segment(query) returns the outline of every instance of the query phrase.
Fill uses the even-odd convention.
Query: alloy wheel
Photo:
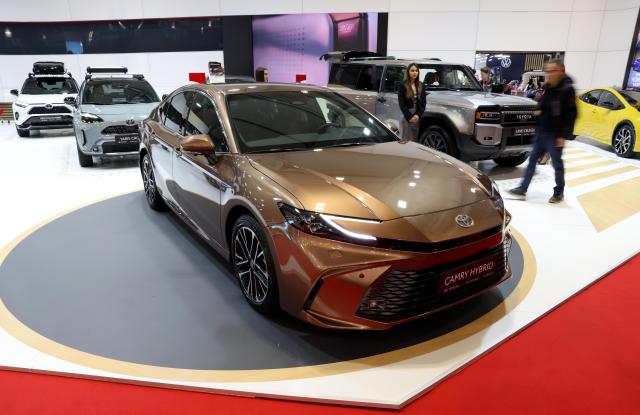
[[[269,292],[269,276],[265,254],[264,250],[255,232],[249,227],[243,226],[236,231],[234,242],[234,263],[237,270],[237,275],[244,293],[247,298],[253,303],[257,305],[261,304],[265,299]]]
[[[426,135],[424,144],[429,147],[439,151],[447,153],[447,145],[444,137],[439,132],[435,131],[431,131]]]
[[[145,156],[143,160],[142,172],[143,184],[145,193],[149,204],[153,205],[155,201],[156,193],[156,189],[153,170],[149,157],[150,156]]]
[[[614,139],[614,151],[618,154],[626,154],[629,150],[631,146],[632,136],[631,130],[627,127],[621,127],[617,132]]]

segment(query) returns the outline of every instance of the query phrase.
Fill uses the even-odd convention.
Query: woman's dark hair
[[[413,89],[411,85],[410,71],[413,66],[418,70],[418,75],[414,82],[416,94],[420,94],[422,87],[422,83],[419,79],[419,68],[417,63],[413,62],[408,65],[406,73],[406,98],[410,100],[414,100],[414,93]]]

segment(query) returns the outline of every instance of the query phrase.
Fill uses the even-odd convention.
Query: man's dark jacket
[[[573,87],[573,82],[569,76],[565,75],[557,86],[550,88],[546,88],[542,98],[539,103],[539,108],[542,112],[538,120],[538,127],[540,131],[553,134],[557,138],[573,139],[573,129],[577,113],[575,99],[575,91]]]

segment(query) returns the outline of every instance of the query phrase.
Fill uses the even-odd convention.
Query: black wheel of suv
[[[616,129],[613,136],[612,141],[612,146],[616,154],[621,157],[625,158],[629,158],[634,155],[635,137],[635,132],[633,127],[627,124],[624,124]]]
[[[266,237],[260,225],[252,216],[242,214],[235,224],[231,239],[231,256],[234,273],[239,282],[245,298],[253,308],[262,313],[270,313],[278,309],[277,280]]]
[[[494,158],[493,161],[500,166],[507,167],[515,167],[520,165],[528,159],[529,153],[526,153],[515,156],[496,158]]]
[[[81,167],[92,167],[93,165],[93,159],[91,155],[87,155],[82,152],[78,144],[76,142],[77,146],[77,150],[79,163]]]
[[[20,138],[21,137],[29,137],[30,135],[30,130],[26,129],[21,129],[17,127],[16,128],[17,132]]]
[[[141,172],[146,200],[151,208],[158,211],[167,211],[167,206],[158,191],[155,180],[155,176],[153,170],[152,162],[149,154],[145,154],[141,163]]]
[[[424,130],[420,136],[420,143],[426,146],[445,153],[457,158],[459,153],[451,135],[446,129],[439,126],[429,126]]]

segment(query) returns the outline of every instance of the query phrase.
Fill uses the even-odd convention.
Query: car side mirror
[[[67,97],[63,99],[64,103],[72,106],[77,107],[77,102],[75,97]]]
[[[391,120],[387,120],[385,123],[386,125],[394,134],[399,135],[399,128],[395,121]]]
[[[16,89],[12,89],[11,91],[10,89],[10,94],[15,95],[13,96],[17,96],[19,95],[19,91]]]
[[[198,135],[187,136],[182,142],[181,145],[181,150],[185,152],[189,152],[204,155],[210,163],[215,162],[215,147],[208,134],[200,134]]]

